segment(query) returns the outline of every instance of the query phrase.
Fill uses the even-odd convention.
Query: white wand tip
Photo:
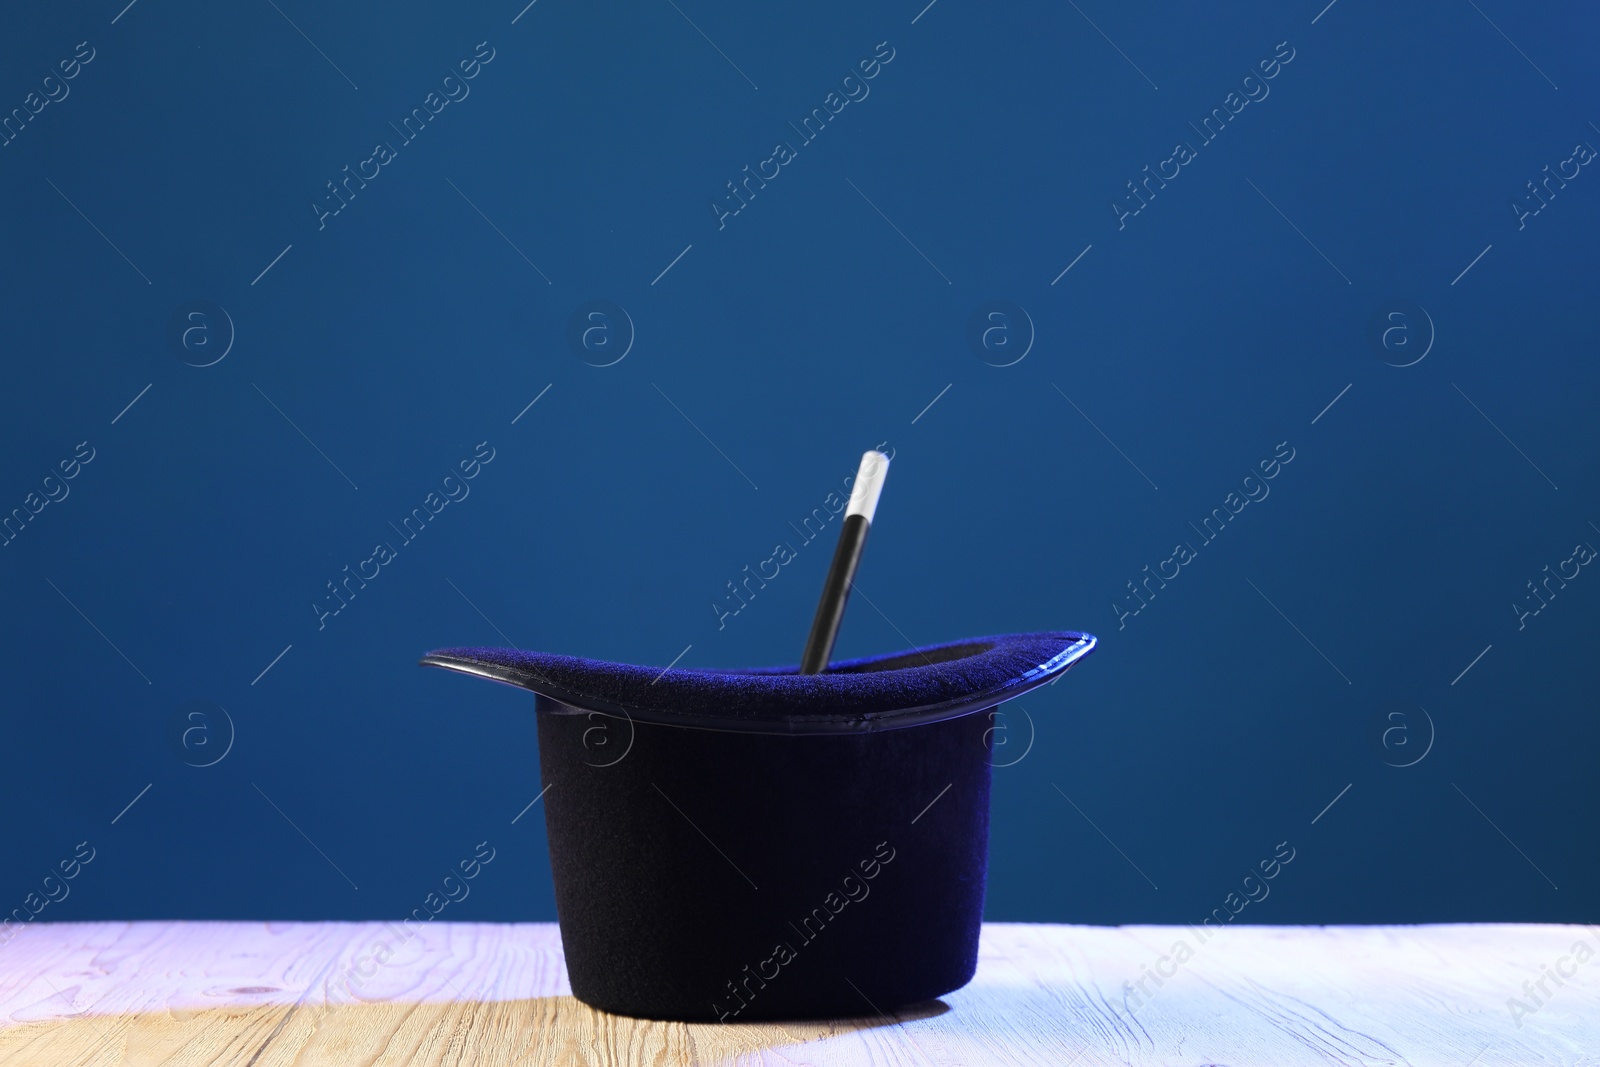
[[[890,464],[889,456],[877,451],[868,451],[862,456],[845,516],[861,515],[871,524]]]

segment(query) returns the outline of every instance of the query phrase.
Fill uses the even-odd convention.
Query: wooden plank
[[[977,979],[941,1001],[885,1016],[784,1024],[690,1025],[629,1019],[596,1012],[570,997],[554,924],[319,924],[165,923],[39,924],[0,949],[0,1063],[56,1067],[142,1064],[379,1067],[410,1065],[838,1064],[970,1067],[977,1064],[1148,1065],[1450,1064],[1454,1067],[1594,1063],[1600,1040],[1600,929],[1573,926],[1505,925],[1339,928],[1242,927],[1206,932],[1184,927],[1110,928],[992,924],[985,927]]]

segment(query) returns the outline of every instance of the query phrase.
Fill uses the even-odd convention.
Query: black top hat
[[[726,671],[652,668],[503,648],[450,648],[429,653],[421,662],[520,686],[537,694],[541,773],[558,914],[573,992],[595,1008],[656,1019],[716,1020],[868,1014],[943,995],[967,982],[974,973],[985,883],[993,715],[976,714],[1052,681],[1095,647],[1095,638],[1073,631],[984,637],[833,664],[822,674],[801,675],[795,667]]]

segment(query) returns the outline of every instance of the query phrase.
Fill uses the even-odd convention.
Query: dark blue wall
[[[648,664],[753,666],[795,659],[832,549],[812,546],[720,629],[714,603],[883,441],[895,465],[838,653],[849,657],[991,632],[1074,627],[1101,635],[1100,650],[1062,682],[1013,705],[996,771],[989,913],[996,920],[1198,922],[1276,852],[1294,855],[1240,922],[1596,919],[1596,638],[1600,607],[1596,402],[1596,16],[1584,4],[1196,5],[823,4],[772,10],[716,0],[349,5],[107,1],[10,13],[1,46],[4,370],[0,505],[13,519],[0,554],[4,649],[1,907],[44,919],[400,916],[485,840],[495,857],[448,919],[553,918],[540,807],[533,725],[529,696],[414,666],[428,647],[499,643]],[[726,185],[747,167],[778,171],[736,214]],[[327,586],[348,567],[378,574],[335,614]],[[787,124],[853,93],[809,144]],[[409,544],[393,528],[432,494],[439,512]],[[68,883],[44,880],[83,841],[93,854]],[[335,200],[327,188],[348,167],[372,177]]]

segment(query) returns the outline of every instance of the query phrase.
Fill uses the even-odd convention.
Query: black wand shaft
[[[817,674],[826,669],[840,628],[854,578],[861,559],[870,524],[865,515],[855,514],[845,518],[800,665],[800,674]]]

